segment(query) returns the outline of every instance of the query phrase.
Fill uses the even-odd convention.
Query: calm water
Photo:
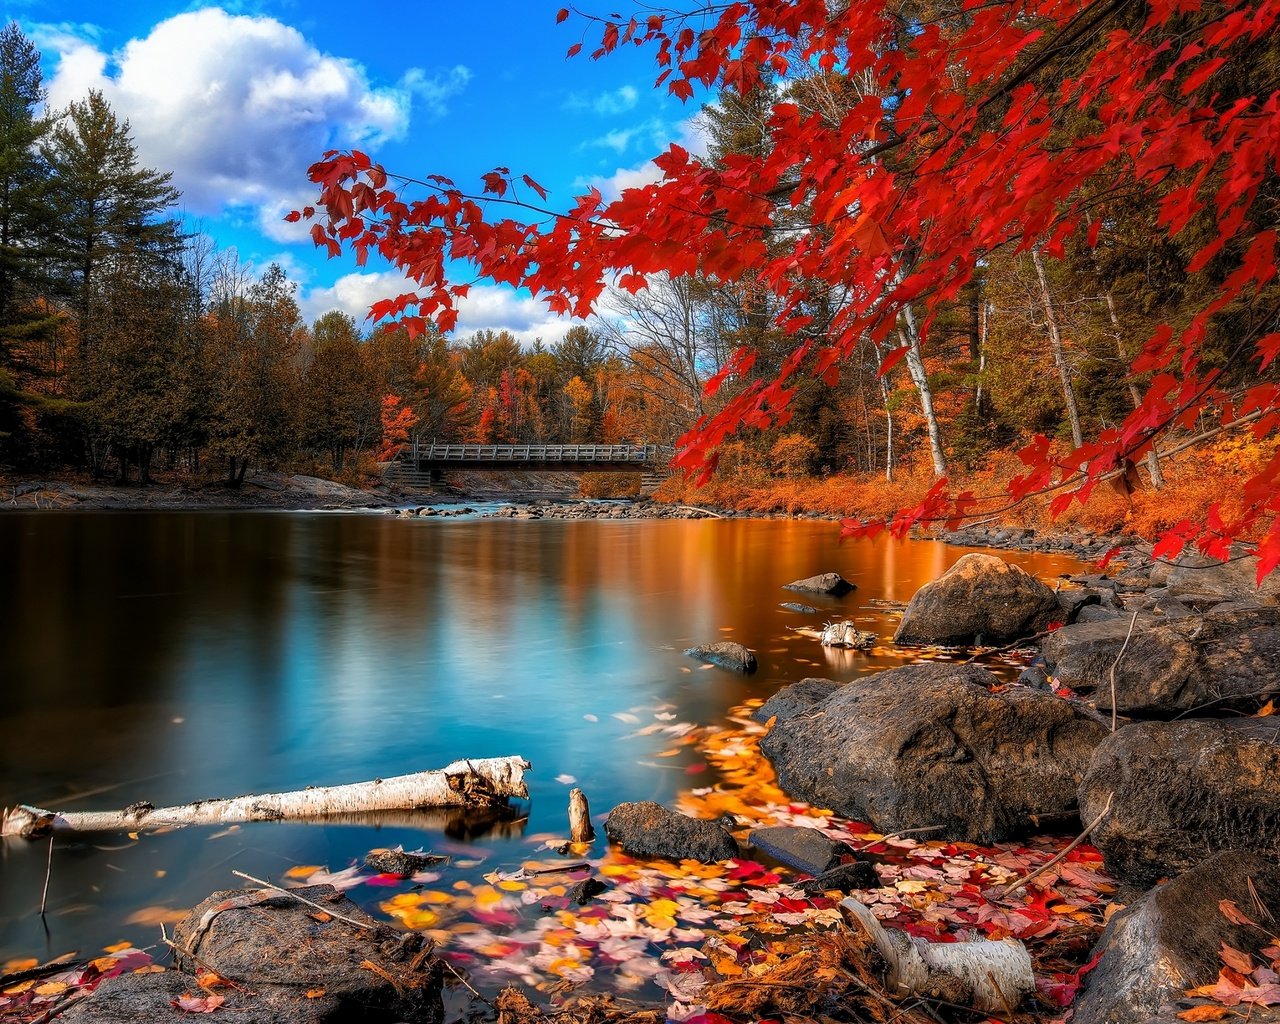
[[[712,781],[686,774],[684,761],[653,761],[668,740],[635,733],[659,711],[679,722],[714,723],[735,703],[810,674],[845,680],[907,659],[888,644],[895,618],[872,600],[903,601],[965,552],[938,544],[879,541],[840,545],[835,524],[791,521],[609,522],[402,520],[370,514],[60,514],[0,515],[0,806],[24,801],[55,809],[96,809],[355,781],[437,767],[457,758],[520,754],[533,763],[528,820],[496,828],[457,820],[353,825],[255,824],[224,834],[196,828],[132,841],[124,835],[55,846],[46,929],[37,916],[48,845],[0,840],[0,958],[91,950],[123,938],[150,944],[157,929],[125,922],[142,906],[189,907],[216,888],[236,887],[232,869],[275,878],[297,863],[344,867],[373,847],[403,844],[453,853],[474,876],[527,854],[534,834],[562,833],[570,775],[602,814],[621,799],[670,800],[683,785]],[[789,630],[839,615],[881,632],[887,645],[871,654],[826,650]],[[691,662],[681,651],[692,644],[729,638],[756,648],[762,669],[748,680]],[[792,594],[780,584],[834,568],[860,588],[841,600]],[[1009,555],[1044,578],[1075,568],[1067,558]],[[818,615],[796,615],[777,607],[789,599],[819,606]],[[361,887],[351,895],[371,907],[378,898]]]

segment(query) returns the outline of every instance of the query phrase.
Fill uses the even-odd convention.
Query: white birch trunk
[[[56,832],[129,832],[187,825],[220,825],[252,821],[309,819],[374,811],[400,811],[420,808],[483,807],[511,797],[528,798],[528,790],[522,773],[531,766],[520,756],[456,761],[441,769],[347,785],[311,788],[299,791],[197,801],[191,804],[160,808],[142,802],[121,810],[93,812],[54,812],[22,805],[5,812],[0,835],[22,835],[30,837]]]
[[[1039,282],[1050,338],[1052,353],[1061,384],[1075,447],[1083,446],[1083,436],[1080,416],[1072,382],[1070,368],[1066,359],[1058,319],[1039,249],[1033,248],[1031,254]]]
[[[913,310],[908,302],[902,309],[902,320],[904,327],[899,331],[907,351],[905,358],[911,379],[916,388],[927,427],[935,479],[948,475],[942,443],[940,426],[933,407],[932,396],[923,359],[919,334]]]

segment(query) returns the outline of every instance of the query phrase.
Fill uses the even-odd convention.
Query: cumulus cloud
[[[579,179],[575,184],[579,187],[595,187],[600,190],[606,202],[617,199],[626,188],[637,188],[661,180],[661,173],[650,158],[637,164],[617,168],[607,175]],[[697,115],[675,126],[674,130],[656,131],[654,137],[663,141],[657,142],[654,148],[665,150],[667,142],[674,141],[695,156],[700,157],[707,154],[708,140]]]
[[[49,86],[49,105],[56,109],[83,97],[89,89],[100,89],[120,116],[129,118],[142,162],[172,172],[188,209],[197,214],[216,214],[236,205],[257,209],[265,224],[306,188],[305,170],[325,149],[352,146],[370,147],[404,136],[414,109],[442,115],[449,99],[467,85],[471,73],[461,65],[431,73],[413,68],[395,85],[373,85],[360,63],[320,52],[297,30],[273,18],[234,15],[216,6],[177,15],[157,24],[146,37],[129,41],[119,53],[106,54],[84,26],[45,26],[34,34],[44,47],[57,54],[57,66]],[[271,235],[281,241],[293,239],[281,229]]]
[[[605,92],[589,97],[578,94],[571,95],[565,102],[564,108],[575,111],[589,111],[602,116],[612,116],[624,113],[634,109],[640,97],[637,89],[629,85],[624,85],[616,90]]]
[[[464,339],[477,330],[508,331],[527,347],[538,337],[548,344],[561,339],[573,324],[572,319],[551,314],[543,303],[504,287],[490,286],[473,286],[467,297],[458,302],[459,318],[453,337]],[[309,323],[330,310],[341,310],[367,326],[365,318],[372,302],[413,290],[413,285],[394,270],[377,272],[359,272],[343,276],[332,285],[304,290],[298,297],[303,316]]]

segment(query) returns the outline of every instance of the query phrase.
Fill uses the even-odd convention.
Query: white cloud
[[[485,329],[508,331],[527,347],[539,336],[547,345],[560,340],[573,324],[573,319],[552,315],[543,303],[504,287],[494,286],[472,286],[468,295],[458,302],[459,320],[452,337],[465,340],[472,332]],[[330,310],[342,310],[367,328],[366,314],[373,302],[412,291],[414,286],[395,270],[375,272],[359,272],[342,276],[333,285],[301,291],[299,301],[304,319],[309,323]]]
[[[610,175],[579,179],[575,184],[580,187],[594,186],[600,190],[606,202],[617,199],[626,188],[637,188],[661,180],[661,173],[650,159],[635,165],[616,168]],[[708,140],[696,115],[674,127],[676,131],[657,134],[657,138],[676,142],[696,157],[706,156]],[[659,141],[654,148],[665,150],[666,145]]]
[[[157,24],[145,38],[130,40],[119,53],[105,54],[84,26],[46,26],[36,37],[59,57],[49,88],[49,105],[56,109],[83,97],[90,88],[101,90],[119,115],[129,119],[142,163],[174,174],[174,184],[184,192],[184,204],[196,214],[217,214],[230,207],[250,207],[264,223],[294,204],[304,189],[310,199],[305,170],[326,148],[369,147],[405,135],[414,108],[439,117],[449,99],[466,85],[471,73],[461,65],[432,74],[413,68],[395,85],[373,86],[360,63],[320,52],[295,29],[272,18],[234,15],[216,6],[174,16]],[[270,236],[281,241],[299,238],[279,227]]]
[[[564,105],[566,109],[578,111],[591,111],[598,115],[609,116],[621,114],[634,109],[640,97],[637,89],[629,85],[624,85],[614,91],[601,93],[591,98],[577,94],[570,96]]]

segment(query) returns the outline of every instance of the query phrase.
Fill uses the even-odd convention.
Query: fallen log
[[[299,791],[196,801],[189,804],[160,808],[144,801],[115,811],[59,812],[23,805],[5,811],[0,835],[35,838],[53,833],[126,832],[190,825],[222,825],[241,822],[316,819],[378,811],[400,811],[424,808],[487,807],[500,804],[513,797],[527,799],[529,793],[522,773],[531,766],[520,756],[456,761],[442,769],[346,785],[310,788]]]

